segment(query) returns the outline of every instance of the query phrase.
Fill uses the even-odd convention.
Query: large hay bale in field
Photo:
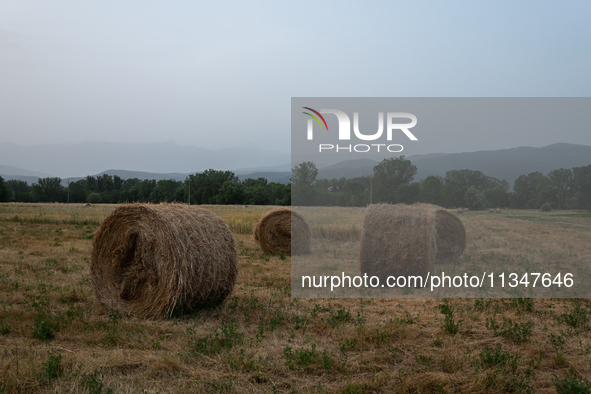
[[[501,213],[502,212],[500,208],[497,208],[495,211],[495,213]]]
[[[425,277],[428,272],[433,272],[435,263],[439,264],[456,261],[464,251],[466,244],[466,233],[462,222],[456,215],[440,207],[428,204],[407,205],[403,204],[390,205],[386,204],[369,205],[365,220],[361,238],[360,253],[360,263],[361,273],[379,277],[382,284],[389,276],[412,275]]]
[[[463,209],[462,208],[458,208],[457,211],[457,213],[463,213]]]
[[[454,262],[461,256],[466,246],[466,234],[464,225],[458,216],[442,208],[435,206],[431,206],[435,211],[435,223],[437,235],[437,243],[436,241],[437,251],[435,261],[436,264],[442,264]]]
[[[494,213],[496,211],[492,208],[489,208],[488,212],[490,213]]]
[[[216,215],[202,208],[177,204],[131,204],[118,207],[105,218],[93,239],[90,269],[96,299],[103,307],[131,313],[139,316],[160,318],[170,316],[177,306],[185,312],[220,303],[231,293],[238,273],[238,256],[233,237],[227,225]]]
[[[270,254],[277,254],[281,252],[288,255],[296,255],[305,253],[310,251],[311,237],[311,230],[309,225],[304,216],[300,213],[287,208],[278,208],[264,214],[256,224],[253,230],[254,239],[263,251]]]
[[[365,217],[360,246],[360,268],[362,274],[379,277],[381,283],[385,283],[388,276],[412,275],[425,277],[427,273],[433,271],[436,253],[436,244],[437,238],[435,222],[435,212],[431,205],[425,204],[406,205],[402,204],[391,205],[387,204],[373,204],[368,207]]]

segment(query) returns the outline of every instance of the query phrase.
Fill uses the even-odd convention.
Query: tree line
[[[472,210],[491,208],[540,209],[543,204],[548,203],[555,209],[591,209],[591,165],[569,169],[557,169],[546,175],[538,172],[522,175],[515,180],[512,191],[507,181],[485,175],[483,172],[465,169],[448,171],[444,177],[432,175],[418,182],[412,182],[418,168],[409,160],[403,156],[396,158],[385,159],[375,166],[371,176],[363,176],[350,179],[317,179],[318,170],[313,162],[304,162],[292,167],[292,205],[337,206],[364,206],[370,203],[402,203],[411,204],[417,202],[429,203],[449,208],[458,207],[466,207]]]
[[[87,176],[86,178],[62,186],[62,180],[56,177],[42,178],[32,185],[20,180],[5,180],[0,176],[0,202],[31,202],[110,203],[141,202],[159,203],[164,202],[181,202],[195,204],[236,204],[259,205],[289,205],[291,201],[291,185],[269,182],[264,178],[253,179],[249,178],[242,181],[231,171],[218,171],[211,169],[191,175],[183,181],[171,180],[157,180],[123,179],[116,175]]]

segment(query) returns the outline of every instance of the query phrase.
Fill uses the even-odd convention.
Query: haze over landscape
[[[242,179],[264,177],[270,182],[288,183],[291,177],[289,155],[250,146],[222,151],[214,151],[189,147],[181,147],[173,142],[163,144],[110,144],[88,142],[74,145],[37,146],[33,149],[12,144],[0,144],[0,157],[8,157],[12,162],[28,168],[0,164],[0,176],[7,180],[18,179],[33,184],[40,178],[56,176],[62,178],[62,182],[75,181],[88,175],[117,175],[123,179],[131,178],[160,180],[165,179],[185,180],[188,175],[208,169],[231,170]],[[419,170],[414,180],[421,180],[431,175],[445,176],[446,171],[465,169],[480,171],[489,176],[508,181],[511,186],[517,177],[538,171],[546,174],[555,169],[591,165],[591,146],[559,143],[540,148],[524,147],[509,149],[447,154],[441,153],[407,156]],[[351,178],[372,174],[378,160],[356,156],[356,159],[345,160],[333,165],[319,166],[318,179]],[[133,157],[129,157],[128,151],[134,151]]]
[[[160,150],[171,150],[171,141],[209,163],[206,167],[235,168],[281,165],[280,154],[290,153],[290,97],[586,97],[591,90],[591,81],[588,76],[591,60],[585,48],[591,47],[591,36],[588,28],[589,2],[575,2],[565,8],[559,4],[473,3],[407,3],[373,2],[365,4],[330,2],[266,3],[196,4],[184,2],[103,1],[97,2],[62,0],[47,2],[31,0],[7,0],[0,2],[0,143],[15,143],[26,147],[3,146],[0,163],[67,177],[99,172],[110,168],[162,172],[178,171],[170,161],[160,159]],[[453,153],[515,148],[521,146],[541,147],[560,142],[591,145],[591,133],[584,130],[544,134],[531,130],[515,134],[511,140],[475,132],[472,136],[451,137],[438,143],[437,150],[415,151],[410,154]],[[94,157],[92,143],[104,152],[110,144],[137,144],[155,151],[152,162],[123,167],[117,158],[117,145],[113,145],[113,155]],[[13,151],[45,156],[48,144],[71,145],[56,162],[46,162],[42,168],[19,161]],[[84,169],[73,157],[87,155]],[[204,150],[237,149],[210,155]],[[248,157],[248,149],[257,150],[253,157]],[[361,29],[345,29],[341,26],[357,26]],[[257,148],[241,148],[252,142]],[[112,157],[111,165],[101,164]]]

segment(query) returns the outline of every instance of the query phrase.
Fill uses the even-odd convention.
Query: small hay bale
[[[463,209],[462,208],[458,208],[457,211],[457,213],[463,213]]]
[[[361,274],[380,277],[380,282],[384,284],[389,276],[412,275],[425,277],[427,273],[433,271],[436,253],[436,244],[437,238],[435,222],[435,211],[427,204],[406,205],[402,204],[391,205],[387,204],[371,204],[367,210],[361,237],[360,252],[360,264]]]
[[[494,213],[496,211],[494,209],[490,208],[489,208],[488,212],[490,213]]]
[[[253,230],[253,236],[263,252],[271,254],[278,254],[282,252],[287,255],[299,255],[310,251],[311,237],[311,230],[309,225],[304,216],[300,213],[287,208],[277,208],[264,214],[256,224]]]
[[[456,261],[462,254],[466,246],[466,234],[464,225],[457,215],[437,206],[431,206],[435,211],[435,224],[437,235],[437,242],[436,240],[437,251],[435,259],[435,264],[444,264]]]
[[[495,213],[501,213],[502,212],[500,208],[497,208],[495,211]]]
[[[221,303],[232,292],[238,273],[238,255],[233,237],[228,226],[216,215],[202,208],[177,204],[131,204],[120,206],[105,218],[93,239],[91,255],[90,271],[96,299],[102,307],[130,313],[143,317],[163,318],[171,315],[178,308],[185,312]]]

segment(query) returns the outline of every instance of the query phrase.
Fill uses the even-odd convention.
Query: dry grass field
[[[95,304],[89,274],[89,255],[91,240],[102,219],[115,207],[107,204],[88,207],[54,204],[0,204],[0,393],[195,393],[420,393],[589,392],[591,388],[591,337],[589,322],[591,303],[587,299],[473,298],[452,299],[434,298],[291,298],[291,257],[263,255],[249,235],[258,218],[271,207],[206,206],[228,223],[236,239],[241,259],[240,276],[234,292],[224,305],[189,315],[178,315],[166,320],[142,320],[113,311],[100,312]],[[586,267],[591,264],[591,214],[587,212],[504,211],[500,214],[468,212],[461,215],[468,235],[467,249],[451,269],[466,270],[484,265],[492,268],[521,266],[544,269],[575,264]],[[316,256],[332,256],[333,262],[323,259],[319,269],[329,272],[341,269],[342,261],[354,272],[356,247],[365,209],[341,208],[302,208],[313,228],[313,253],[304,257],[312,266]]]

